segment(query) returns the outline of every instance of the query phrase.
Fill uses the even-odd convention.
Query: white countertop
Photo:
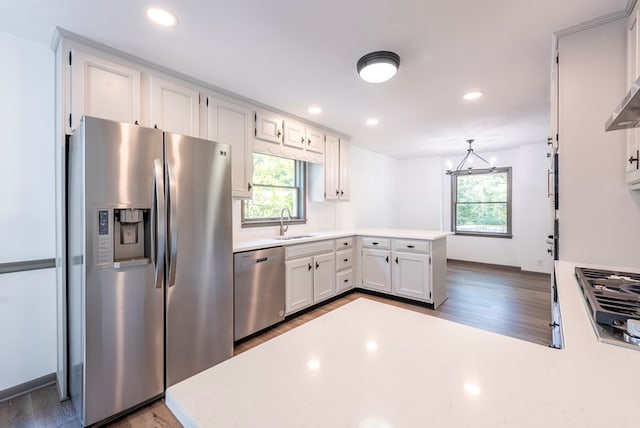
[[[234,253],[278,246],[292,245],[317,241],[328,239],[335,239],[350,236],[370,236],[394,238],[409,239],[432,240],[441,239],[453,234],[453,232],[403,229],[374,228],[362,229],[317,232],[294,234],[287,234],[284,236],[299,236],[303,235],[306,237],[298,239],[281,240],[276,237],[270,238],[265,238],[234,243]]]
[[[561,262],[556,266],[566,348],[557,350],[369,300],[359,299],[258,346],[168,389],[166,396],[167,405],[185,426],[216,427],[404,427],[430,426],[437,427],[639,427],[637,411],[640,397],[640,351],[599,343],[592,330],[573,273],[574,264]]]

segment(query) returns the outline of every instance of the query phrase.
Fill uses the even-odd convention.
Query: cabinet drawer
[[[304,244],[294,245],[289,246],[285,247],[286,259],[301,257],[317,254],[330,252],[334,251],[334,240],[324,240],[326,241],[321,241]]]
[[[340,292],[349,289],[353,288],[354,276],[353,269],[347,269],[349,270],[342,271],[336,274],[336,279],[337,285],[336,283],[337,292]]]
[[[362,240],[363,247],[370,248],[390,249],[390,239],[385,238],[369,237],[363,237]]]
[[[336,239],[336,250],[346,249],[353,248],[354,242],[354,237],[348,237],[344,238]]]
[[[339,271],[349,268],[353,267],[353,248],[348,250],[341,250],[336,252],[336,270]]]
[[[423,253],[430,253],[430,241],[410,240],[401,240],[397,239],[393,241],[393,250],[398,251],[416,252]]]

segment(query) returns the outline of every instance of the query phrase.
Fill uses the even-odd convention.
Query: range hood
[[[634,83],[628,93],[622,101],[616,108],[613,113],[607,121],[605,125],[605,131],[634,128],[640,125],[640,78],[634,82]]]

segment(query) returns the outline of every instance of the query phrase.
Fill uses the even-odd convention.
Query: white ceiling
[[[0,30],[49,45],[56,26],[252,99],[351,135],[355,144],[398,158],[463,152],[467,147],[464,139],[475,138],[478,152],[546,141],[549,131],[549,78],[553,32],[625,9],[628,0],[321,0],[156,0],[0,0]],[[392,50],[402,57],[398,74],[385,84],[368,84],[356,75],[356,61],[363,55],[374,50]],[[179,25],[171,29],[159,28],[148,21],[143,10],[150,6],[163,6],[179,16]],[[486,96],[474,102],[464,102],[461,95],[471,90],[482,90]],[[306,111],[310,105],[321,105],[323,113],[313,116]],[[377,117],[381,123],[373,129],[363,124],[369,117]]]

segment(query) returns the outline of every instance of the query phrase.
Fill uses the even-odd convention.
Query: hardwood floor
[[[531,273],[467,262],[449,261],[447,267],[448,298],[436,311],[423,306],[357,292],[351,293],[289,320],[237,345],[234,354],[239,354],[358,298],[367,298],[433,316],[457,322],[546,346],[551,342],[551,334],[549,326],[551,308],[550,275]],[[0,403],[0,427],[61,427],[68,428],[81,426],[73,411],[71,401],[58,402],[56,387],[52,385]],[[107,425],[120,428],[143,427],[181,427],[162,399],[150,404]]]

